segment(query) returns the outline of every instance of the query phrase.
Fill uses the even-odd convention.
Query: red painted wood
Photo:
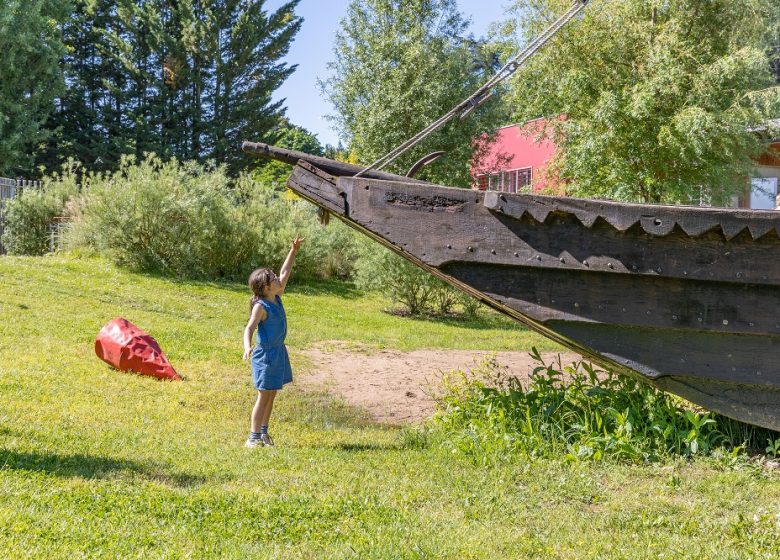
[[[780,142],[770,144],[770,151],[774,153],[764,154],[758,158],[758,164],[763,166],[767,166],[780,167]]]

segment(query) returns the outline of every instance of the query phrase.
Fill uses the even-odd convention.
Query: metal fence
[[[57,252],[61,250],[65,247],[65,238],[68,228],[70,228],[72,223],[72,218],[68,217],[55,217],[49,225],[49,252]]]
[[[0,177],[0,255],[5,254],[6,250],[2,243],[2,236],[4,232],[5,216],[5,207],[7,202],[17,196],[22,189],[27,188],[40,188],[42,182],[38,181],[32,181],[21,179],[12,179]]]

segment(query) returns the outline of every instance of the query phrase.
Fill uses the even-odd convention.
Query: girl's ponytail
[[[260,300],[260,297],[256,295],[253,295],[250,299],[249,313],[251,314],[252,310],[257,302]]]

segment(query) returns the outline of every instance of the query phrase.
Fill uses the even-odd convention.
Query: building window
[[[775,209],[776,205],[776,199],[778,192],[778,177],[755,177],[751,178],[750,209]]]
[[[480,190],[485,190],[505,192],[511,193],[530,192],[532,180],[532,168],[518,169],[487,174],[481,174],[477,176],[477,185]]]

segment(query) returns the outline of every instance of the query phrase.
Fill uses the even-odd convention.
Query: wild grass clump
[[[494,360],[487,360],[469,373],[458,371],[443,375],[442,392],[437,398],[438,411],[429,428],[434,437],[454,452],[466,455],[481,463],[490,463],[513,459],[518,456],[563,458],[568,461],[589,461],[612,460],[632,463],[655,462],[671,458],[717,455],[731,459],[748,451],[778,452],[778,434],[702,410],[682,400],[628,377],[596,369],[584,360],[564,367],[560,362],[545,364],[535,348],[531,355],[539,364],[525,383],[512,376]]]

